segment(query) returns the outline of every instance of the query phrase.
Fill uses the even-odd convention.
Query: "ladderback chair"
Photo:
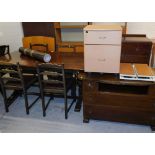
[[[4,63],[6,64],[0,64],[0,85],[2,90],[2,94],[4,101],[5,108],[6,112],[9,112],[9,107],[13,102],[14,100],[11,99],[13,94],[8,97],[7,94],[7,90],[12,90],[18,92],[18,96],[20,92],[20,94],[23,94],[25,101],[25,103],[26,113],[29,114],[29,110],[32,106],[39,98],[39,97],[30,105],[29,106],[28,99],[28,95],[31,95],[31,93],[28,93],[28,89],[37,81],[37,77],[33,74],[22,73],[21,68],[21,67],[18,62],[15,66],[15,64]]]
[[[54,52],[55,50],[55,38],[51,37],[39,36],[30,36],[28,37],[24,37],[22,41],[23,41],[23,47],[25,48],[29,48],[31,49],[40,51],[45,52]]]
[[[46,64],[42,64],[38,65],[37,70],[39,80],[40,90],[41,95],[42,103],[43,116],[46,116],[46,110],[50,102],[53,97],[63,97],[64,99],[65,119],[66,118],[67,120],[68,116],[68,113],[72,106],[75,101],[75,99],[71,102],[69,106],[68,105],[68,97],[67,95],[68,91],[72,89],[72,85],[73,87],[75,85],[75,81],[70,79],[71,80],[66,80],[65,78],[64,65],[52,64],[48,64],[48,63]],[[46,104],[45,101],[45,95],[47,95],[51,96],[48,102]]]

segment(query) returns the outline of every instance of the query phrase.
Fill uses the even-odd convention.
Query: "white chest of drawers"
[[[121,46],[122,35],[122,31],[121,26],[117,25],[89,25],[84,28],[84,68],[85,72],[92,72],[111,73],[119,73],[120,67]]]

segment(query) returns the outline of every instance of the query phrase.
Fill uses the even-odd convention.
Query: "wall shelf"
[[[79,29],[82,29],[89,24],[92,24],[89,22],[86,23],[88,24],[80,25],[61,25],[61,23],[59,22],[55,22],[54,25],[55,31],[56,41],[57,51],[60,52],[83,52],[84,48],[84,44],[83,41],[62,41],[62,29],[68,29],[66,30],[72,29],[73,33],[75,28],[75,31]]]

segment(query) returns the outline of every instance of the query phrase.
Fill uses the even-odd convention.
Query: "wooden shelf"
[[[65,42],[60,42],[59,41],[58,46],[83,46],[85,44],[82,42],[78,42],[69,41]]]
[[[87,25],[62,25],[64,26],[60,26],[60,28],[65,29],[82,29]]]
[[[72,31],[74,31],[74,29],[83,29],[83,28],[88,25],[61,25],[60,22],[55,22],[54,24],[56,39],[57,51],[58,51],[62,52],[63,50],[67,52],[83,52],[84,50],[84,46],[83,48],[84,44],[83,41],[62,41],[62,37],[61,32],[62,29],[73,29]],[[89,22],[88,24],[90,24]]]

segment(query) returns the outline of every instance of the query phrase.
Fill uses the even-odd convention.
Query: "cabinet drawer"
[[[120,31],[105,31],[100,30],[96,31],[84,31],[84,44],[114,44],[121,45],[122,32]]]
[[[115,73],[119,73],[120,67],[120,62],[121,50],[121,46],[119,45],[85,45],[84,48],[84,70],[87,72],[98,72]]]
[[[134,109],[130,108],[122,107],[104,106],[98,106],[86,105],[88,106],[84,106],[84,117],[90,119],[99,119],[111,121],[126,122],[131,123],[146,124],[151,125],[155,125],[155,113],[149,110]]]
[[[148,109],[153,110],[155,114],[155,98],[150,98],[144,95],[135,95],[133,96],[124,94],[119,95],[119,94],[106,93],[102,93],[98,92],[97,93],[93,93],[93,90],[92,93],[84,92],[83,99],[83,104],[86,105],[104,105],[117,106],[133,108]]]

